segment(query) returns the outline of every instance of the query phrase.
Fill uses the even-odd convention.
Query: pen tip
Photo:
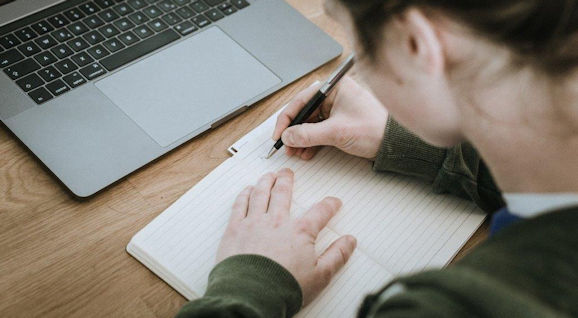
[[[274,147],[273,147],[268,154],[266,158],[266,159],[270,159],[277,151],[278,150]]]

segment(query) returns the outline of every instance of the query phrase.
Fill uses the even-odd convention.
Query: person
[[[578,317],[578,166],[578,74],[578,0],[326,0],[326,9],[346,30],[358,56],[357,69],[368,89],[349,78],[345,79],[308,124],[287,128],[290,121],[318,87],[305,90],[280,115],[273,138],[283,137],[289,155],[311,160],[320,146],[334,146],[350,154],[374,160],[376,171],[392,171],[421,177],[432,184],[435,191],[453,193],[473,200],[486,210],[498,210],[505,202],[508,206],[492,217],[492,237],[450,267],[398,278],[360,304],[358,317]],[[263,176],[259,182],[241,193],[233,206],[230,222],[220,245],[217,264],[210,275],[206,295],[183,306],[177,317],[291,317],[315,298],[350,257],[357,245],[351,236],[340,237],[319,258],[314,251],[315,238],[340,208],[341,202],[336,198],[325,198],[300,219],[289,217],[293,179],[292,171],[283,170]]]

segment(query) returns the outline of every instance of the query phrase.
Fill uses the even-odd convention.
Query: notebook
[[[245,186],[255,183],[262,174],[287,167],[295,171],[295,186],[292,211],[292,217],[299,217],[312,205],[327,196],[336,196],[344,202],[343,208],[318,238],[317,252],[321,253],[335,239],[344,234],[353,234],[358,240],[358,247],[350,260],[318,298],[299,313],[297,317],[354,317],[358,307],[365,295],[376,290],[390,281],[396,276],[426,269],[442,267],[447,264],[482,223],[486,215],[469,202],[447,195],[432,194],[431,186],[415,179],[392,174],[374,172],[370,161],[347,155],[333,148],[325,148],[310,162],[287,157],[281,152],[268,161],[264,158],[272,146],[271,134],[277,118],[276,114],[229,148],[232,156],[191,189],[132,238],[127,247],[127,251],[189,300],[202,296],[207,286],[208,275],[215,264],[216,251],[229,217],[232,202]]]

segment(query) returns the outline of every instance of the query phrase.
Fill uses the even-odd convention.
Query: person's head
[[[506,79],[510,78],[519,83],[524,78],[557,80],[571,76],[578,63],[578,0],[326,0],[326,9],[332,17],[346,27],[359,59],[359,70],[374,93],[386,106],[394,118],[427,141],[438,146],[453,146],[467,138],[465,115],[477,112],[507,118],[508,111],[492,109],[491,103],[503,107],[496,99],[508,100],[508,94],[520,94],[519,89],[529,89],[528,96],[532,96],[532,87],[523,88],[508,86]]]

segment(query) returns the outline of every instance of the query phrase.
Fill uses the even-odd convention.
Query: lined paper
[[[265,173],[290,167],[295,173],[295,188],[292,209],[292,217],[299,217],[314,204],[327,196],[339,197],[345,205],[319,238],[318,247],[320,252],[340,235],[351,234],[358,238],[358,248],[350,261],[318,299],[300,313],[300,317],[329,316],[333,312],[343,316],[354,316],[358,305],[364,295],[387,283],[394,276],[424,269],[444,266],[459,250],[484,220],[484,216],[472,203],[452,197],[432,194],[429,186],[415,179],[391,174],[381,174],[373,172],[369,161],[344,154],[335,149],[325,148],[312,160],[307,162],[279,154],[269,160],[264,159],[273,143],[270,137],[276,118],[276,114],[233,146],[237,153],[212,172],[136,235],[127,248],[129,252],[186,297],[190,299],[203,294],[207,284],[207,277],[214,265],[217,248],[229,217],[231,205],[238,194],[249,184],[254,184]]]

